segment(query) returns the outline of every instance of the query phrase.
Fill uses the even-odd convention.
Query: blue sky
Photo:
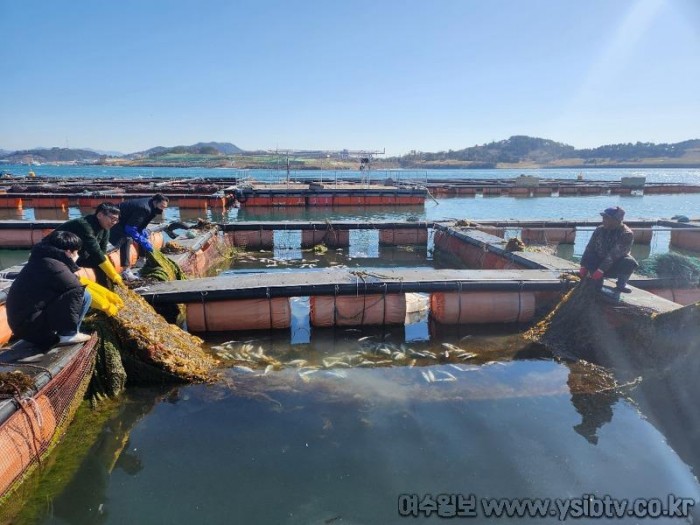
[[[700,137],[700,3],[696,0],[289,0],[285,1],[161,0],[0,0],[0,149],[21,149],[39,146],[84,147],[132,152],[160,145],[171,146],[211,140],[231,142],[245,149],[386,149],[388,153],[458,149],[522,134],[548,138],[580,147],[635,141],[671,142]]]

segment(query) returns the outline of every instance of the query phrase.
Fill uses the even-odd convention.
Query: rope
[[[266,290],[266,297],[268,306],[269,318],[269,325],[270,329],[274,329],[273,322],[273,315],[270,291],[269,287],[267,287]]]
[[[524,282],[521,280],[519,284],[518,299],[518,307],[517,322],[521,322],[522,306],[522,294],[524,286]]]
[[[200,293],[202,308],[202,312],[204,324],[205,332],[209,332],[208,326],[208,322],[206,309],[206,305],[205,296],[209,293],[205,291],[201,291]]]
[[[458,281],[458,311],[457,324],[461,324],[462,302],[462,285],[463,285],[462,281]]]
[[[26,400],[22,398],[22,394],[17,386],[11,384],[10,386],[14,389],[14,394],[10,396],[1,395],[0,398],[13,399],[16,405],[25,415],[30,422],[29,426],[32,434],[32,444],[34,445],[37,462],[41,468],[42,464],[40,446],[41,440],[40,436],[36,436],[35,426],[31,424],[31,415],[27,409],[26,404],[32,404],[35,418],[37,421],[39,428],[43,427],[43,420],[40,414],[40,409],[37,414],[36,402],[31,396]]]
[[[334,292],[333,313],[333,326],[337,326],[338,315],[337,306],[337,299],[339,291],[339,285],[336,284],[334,287]]]

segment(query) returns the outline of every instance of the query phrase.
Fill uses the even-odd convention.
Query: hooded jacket
[[[41,242],[32,249],[28,262],[20,272],[13,282],[8,292],[6,303],[6,307],[8,323],[13,332],[17,333],[22,331],[22,326],[29,324],[35,320],[47,306],[61,295],[70,290],[83,287],[75,273],[79,268],[64,251],[45,242]],[[79,308],[74,314],[77,320],[80,313]]]

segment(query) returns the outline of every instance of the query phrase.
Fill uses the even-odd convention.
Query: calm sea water
[[[361,178],[375,180],[390,178],[401,180],[414,179],[418,181],[427,179],[505,178],[517,177],[521,174],[550,178],[574,179],[581,174],[587,180],[618,180],[624,176],[645,176],[649,182],[673,182],[700,183],[700,169],[695,168],[681,169],[658,169],[580,168],[582,169],[485,169],[415,170],[373,170],[366,172],[347,170],[290,170],[290,176],[295,179],[322,179],[330,182],[338,178]],[[287,173],[283,170],[254,170],[191,168],[155,168],[133,167],[77,166],[54,166],[48,165],[34,166],[7,164],[0,164],[0,170],[18,176],[25,176],[31,169],[37,176],[56,177],[141,177],[145,178],[156,177],[195,178],[203,177],[232,178],[250,177],[262,181],[281,181],[286,179]]]
[[[700,500],[700,416],[695,408],[700,394],[698,360],[680,360],[666,370],[641,371],[642,382],[634,388],[606,389],[606,370],[588,369],[547,356],[519,352],[518,337],[464,327],[453,329],[428,328],[420,318],[414,325],[363,330],[308,330],[301,338],[298,323],[289,331],[216,335],[207,342],[215,347],[233,339],[243,340],[283,360],[306,358],[313,363],[366,348],[369,340],[410,351],[441,350],[446,342],[478,354],[456,368],[444,363],[324,370],[304,376],[294,367],[271,373],[223,367],[219,384],[157,389],[131,388],[117,405],[104,410],[104,417],[81,414],[43,472],[15,499],[20,512],[14,522],[55,524],[132,523],[371,524],[445,522],[437,517],[400,518],[397,503],[400,494],[459,494],[495,498],[599,498],[667,498],[668,493]],[[619,203],[635,218],[696,214],[700,196],[673,196],[499,199],[472,198],[444,199],[415,208],[234,210],[217,220],[312,219],[405,220],[411,216],[424,220],[459,218],[598,218],[597,211]],[[284,240],[276,253],[261,254],[235,268],[272,271],[305,265],[435,266],[427,251],[379,250],[370,235],[343,252],[300,260],[293,239]],[[227,170],[148,170],[142,174],[207,176]],[[700,178],[700,170],[655,170],[653,177]],[[638,523],[635,517],[618,520],[575,520],[582,523]],[[189,218],[189,211],[172,208],[166,219]],[[591,174],[616,180],[629,169]],[[661,517],[643,523],[683,523],[688,521]],[[95,168],[51,168],[73,175]],[[556,518],[532,518],[528,523],[558,523]],[[556,177],[574,177],[579,171],[558,170]],[[663,251],[663,239],[648,249]],[[485,177],[484,172],[468,171],[468,176]],[[473,523],[489,521],[479,512]],[[579,239],[570,256],[582,251]],[[76,217],[83,210],[71,209],[66,214]]]
[[[18,522],[55,524],[128,523],[382,524],[407,522],[397,514],[399,494],[472,494],[485,498],[604,498],[667,498],[668,494],[700,499],[698,479],[697,413],[678,426],[669,415],[695,414],[686,404],[669,411],[675,400],[690,400],[699,393],[697,385],[682,386],[692,375],[680,373],[687,365],[676,367],[674,375],[652,374],[650,382],[617,391],[604,390],[606,371],[550,359],[517,354],[512,336],[473,335],[467,339],[460,333],[445,335],[431,342],[402,343],[407,350],[439,347],[443,340],[479,353],[475,359],[460,365],[403,366],[334,369],[304,376],[294,367],[270,373],[224,370],[225,380],[215,385],[198,385],[167,389],[130,389],[120,404],[99,427],[83,434],[83,448],[69,448],[70,434],[37,485],[33,486]],[[271,334],[260,334],[246,344],[258,345],[269,355],[322,359],[366,346],[352,330],[323,330],[309,343],[292,348]],[[400,332],[390,329],[369,331],[382,344],[402,341]],[[410,522],[442,522],[435,515]],[[636,519],[625,518],[602,523],[638,523]],[[662,517],[653,523],[684,523]],[[558,523],[558,519],[539,519],[531,523]],[[427,374],[452,380],[426,381]],[[575,520],[595,524],[602,520]]]

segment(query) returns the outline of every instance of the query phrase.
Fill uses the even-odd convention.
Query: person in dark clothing
[[[68,231],[77,235],[82,240],[82,247],[79,252],[79,257],[77,261],[78,266],[102,270],[107,278],[116,284],[123,284],[123,280],[106,255],[107,246],[109,239],[109,230],[119,221],[119,208],[109,203],[103,203],[97,206],[94,214],[67,221],[56,229],[60,231]]]
[[[130,253],[132,241],[138,242],[141,247],[148,251],[152,250],[146,229],[149,224],[156,216],[161,215],[168,206],[169,198],[161,194],[157,194],[152,197],[127,200],[119,204],[120,214],[119,222],[110,230],[110,241],[112,245],[120,248],[120,258],[121,266],[125,269],[123,273],[127,279],[133,279],[134,277],[129,268],[130,264]]]
[[[81,239],[74,233],[55,230],[32,249],[28,262],[20,272],[10,287],[6,301],[7,320],[13,334],[42,348],[47,348],[57,343],[61,345],[81,343],[90,339],[89,335],[80,333],[80,325],[90,306],[92,299],[90,293],[85,290],[75,273],[79,268],[76,263],[82,243]]]
[[[587,245],[581,260],[579,275],[582,279],[589,276],[602,287],[604,277],[617,278],[617,282],[614,291],[628,293],[632,291],[627,286],[627,282],[634,271],[638,266],[638,262],[629,254],[635,237],[632,230],[623,223],[625,211],[619,207],[611,207],[600,213],[603,218],[603,224],[596,229]]]

